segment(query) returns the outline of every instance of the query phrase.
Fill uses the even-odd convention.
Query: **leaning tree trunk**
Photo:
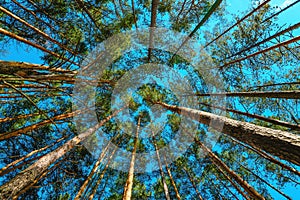
[[[157,145],[154,139],[154,132],[152,132],[153,142],[153,144],[155,148],[157,159],[158,163],[161,176],[161,178],[163,185],[165,195],[166,199],[166,200],[170,200],[170,197],[167,184],[165,180],[165,178],[163,170],[161,161]]]
[[[108,121],[117,114],[125,108],[121,108],[121,109],[116,111],[111,115],[104,119],[96,125],[94,127],[90,128],[86,131],[71,139],[67,142],[57,149],[47,154],[23,171],[21,172],[8,182],[0,187],[0,199],[9,199],[17,194],[17,193],[25,188],[37,179],[42,173],[46,171],[48,167],[64,155],[79,143],[87,138]]]
[[[215,93],[209,93],[197,94],[199,93],[193,94],[188,94],[184,96],[195,96],[208,97],[212,96],[229,97],[257,97],[272,98],[276,98],[295,99],[300,99],[300,90],[293,90],[289,91],[263,91],[245,92],[233,92]]]
[[[165,165],[166,169],[172,185],[174,189],[176,196],[177,200],[181,200],[181,197],[178,190],[175,182],[171,173],[170,169],[168,167],[167,161],[165,156],[164,155]]]
[[[223,116],[219,116],[214,114],[184,107],[180,107],[166,104],[167,103],[158,102],[158,104],[168,109],[191,118],[200,122],[207,125],[211,125],[211,127],[251,146],[257,147],[261,149],[282,159],[286,160],[295,164],[300,165],[300,136],[284,131],[276,130],[260,126],[245,122],[234,120]]]
[[[198,103],[205,106],[214,108],[225,111],[231,112],[237,114],[243,115],[248,117],[257,119],[274,124],[275,125],[283,126],[289,128],[296,130],[300,130],[300,125],[294,124],[289,123],[284,121],[279,120],[265,117],[255,114],[251,114],[247,112],[244,112],[236,110],[223,107],[214,105],[212,105],[204,103]]]
[[[208,148],[201,142],[199,140],[195,140],[196,143],[206,152],[207,152],[209,157],[216,166],[218,166],[224,170],[240,185],[252,198],[256,199],[265,200],[265,198],[260,194],[248,183],[244,180],[236,173],[232,170],[221,160]]]
[[[200,193],[199,190],[198,190],[196,185],[192,177],[188,171],[186,167],[183,167],[183,169],[187,175],[195,191],[197,195],[199,200],[203,200],[203,198]]]
[[[124,188],[123,200],[129,200],[131,199],[133,183],[134,174],[134,170],[135,160],[137,148],[139,132],[140,124],[140,118],[139,118],[136,132],[134,142],[134,146],[131,159],[130,166],[128,173],[128,177],[125,185]]]

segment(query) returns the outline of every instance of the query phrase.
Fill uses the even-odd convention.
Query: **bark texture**
[[[260,126],[245,122],[235,120],[225,117],[206,112],[188,108],[169,105],[161,102],[157,103],[168,109],[186,116],[198,121],[201,123],[208,125],[216,130],[224,133],[230,136],[251,146],[257,147],[273,155],[277,156],[282,159],[286,160],[295,164],[300,165],[300,136],[284,131],[276,130]]]

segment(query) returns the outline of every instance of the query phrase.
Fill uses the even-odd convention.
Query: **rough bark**
[[[62,146],[57,149],[53,151],[48,153],[26,169],[21,172],[8,182],[0,187],[0,199],[9,199],[23,189],[36,180],[39,175],[46,171],[48,167],[64,155],[79,143],[87,138],[91,135],[98,129],[113,117],[122,110],[125,108],[121,108],[121,109],[115,112],[111,115],[104,119],[93,127],[66,142]]]
[[[267,128],[249,123],[235,120],[225,117],[206,112],[188,108],[169,105],[164,103],[159,102],[159,104],[168,109],[191,118],[200,122],[204,124],[209,125],[216,130],[228,135],[251,146],[255,146],[273,155],[277,156],[282,159],[286,160],[295,164],[300,165],[300,136],[284,131],[276,130],[269,128]]]

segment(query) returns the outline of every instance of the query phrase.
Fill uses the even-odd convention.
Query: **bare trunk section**
[[[221,166],[216,165],[215,166],[220,173],[225,177],[238,192],[247,200],[251,200],[239,187],[232,179],[232,178],[227,175],[220,167]],[[216,174],[220,180],[220,178],[221,178],[219,174],[217,172]]]
[[[221,34],[215,38],[211,41],[206,44],[205,44],[204,48],[205,48],[211,44],[216,41],[224,35],[233,28],[242,22],[249,17],[254,13],[264,6],[265,5],[271,1],[269,0],[267,0],[261,4],[246,15],[242,18],[240,19],[234,24],[227,29]]]
[[[226,97],[255,97],[272,98],[276,98],[295,99],[300,99],[300,90],[295,90],[291,91],[268,91],[242,92],[233,92],[215,93],[196,94],[188,94],[184,96],[192,96],[211,97],[215,96]]]
[[[108,149],[110,145],[110,141],[105,148],[104,148],[102,152],[99,156],[97,160],[87,178],[82,185],[77,194],[75,198],[73,199],[76,200],[80,200],[80,199],[88,184],[92,178],[99,166],[103,160]]]
[[[98,179],[97,177],[97,181],[95,186],[92,191],[91,195],[89,196],[89,200],[92,200],[94,197],[96,193],[98,186],[103,178],[107,169],[108,169],[110,162],[111,162],[114,155],[118,148],[117,145],[115,148],[108,159],[107,163],[106,163],[105,167],[101,173],[99,177]]]
[[[84,132],[66,142],[62,146],[57,149],[53,151],[48,153],[26,169],[21,172],[8,182],[0,187],[0,199],[9,199],[23,189],[36,180],[39,175],[46,171],[48,167],[78,144],[87,138],[91,135],[98,129],[113,117],[125,108],[121,108],[109,116],[98,123],[98,124]]]
[[[165,162],[165,166],[169,177],[172,185],[174,189],[176,196],[177,200],[180,200],[181,198],[181,197],[178,190],[175,182],[172,176],[170,169],[168,167],[167,162],[165,157],[164,156]]]
[[[160,171],[162,183],[163,183],[163,186],[166,200],[170,200],[170,197],[167,184],[165,180],[164,172],[163,171],[162,164],[161,162],[159,153],[157,145],[155,141],[154,140],[154,132],[152,132],[153,142],[153,144],[155,148],[157,159]]]
[[[9,37],[24,43],[29,45],[33,47],[43,51],[55,57],[63,60],[73,64],[80,67],[80,65],[79,64],[74,62],[69,59],[62,56],[54,52],[49,50],[42,46],[38,44],[36,44],[22,37],[15,34],[4,29],[0,28],[0,33],[5,35]]]
[[[66,139],[66,136],[63,137],[57,140],[53,143],[50,145],[48,145],[44,147],[33,151],[19,159],[16,160],[11,163],[0,169],[0,176],[4,176],[3,175],[8,173],[8,172],[12,170],[8,168],[10,168],[30,157],[35,154],[43,151],[51,147],[65,139]]]
[[[8,10],[1,6],[0,7],[0,11],[1,11],[13,18],[20,22],[26,26],[33,30],[37,33],[41,35],[45,38],[56,44],[63,49],[66,50],[75,56],[77,54],[73,52],[73,51],[66,47],[62,44],[56,40],[51,37],[47,34],[42,31],[34,26],[30,24],[21,18],[17,16]]]
[[[243,122],[216,115],[211,113],[183,107],[174,106],[159,102],[158,104],[168,109],[191,118],[200,122],[204,124],[209,125],[213,128],[249,145],[257,147],[273,155],[277,156],[282,159],[286,160],[295,164],[300,165],[300,136],[287,132],[264,127],[245,122]]]
[[[73,75],[77,74],[77,71],[67,70],[59,68],[52,68],[48,66],[37,64],[30,63],[24,62],[8,61],[4,61],[0,60],[0,67],[1,73],[5,68],[7,71],[11,71],[12,69],[21,70],[46,70],[51,72],[68,73],[73,74]]]
[[[256,153],[265,159],[278,165],[282,167],[282,168],[287,170],[299,176],[300,176],[300,172],[298,171],[294,168],[285,164],[278,160],[274,158],[268,154],[255,147],[253,147],[246,145],[239,141],[231,137],[230,138],[233,142],[237,143],[242,146]]]
[[[243,115],[248,117],[257,119],[274,124],[274,125],[278,125],[282,126],[296,130],[300,130],[300,125],[294,124],[289,123],[284,121],[279,120],[265,117],[255,114],[251,114],[249,113],[227,108],[213,105],[211,105],[204,103],[199,103],[199,104],[218,109],[225,111],[231,112],[237,114]]]
[[[56,121],[61,120],[72,117],[82,112],[83,111],[75,111],[70,113],[58,115],[51,118],[52,119],[47,119],[41,122],[27,126],[25,127],[11,132],[5,133],[0,134],[0,141],[8,139],[30,131],[35,130],[43,126],[48,125],[52,123],[52,121]]]
[[[265,198],[260,194],[250,185],[237,174],[233,171],[221,160],[208,148],[201,142],[199,140],[195,140],[195,141],[204,151],[208,153],[208,155],[210,158],[215,164],[216,165],[220,167],[224,170],[246,191],[249,195],[255,199],[265,200]]]
[[[189,179],[192,184],[193,188],[194,188],[197,195],[199,199],[199,200],[203,200],[203,198],[200,193],[199,190],[198,190],[196,185],[192,177],[186,168],[187,167],[183,167],[183,169],[187,175]]]
[[[149,40],[148,57],[148,62],[150,62],[151,58],[151,54],[153,47],[153,35],[154,29],[156,26],[157,10],[159,2],[159,0],[152,0],[151,11],[151,15],[150,32]]]
[[[123,200],[129,200],[131,199],[133,183],[134,173],[135,158],[136,154],[137,147],[138,141],[139,132],[140,124],[140,118],[139,116],[137,127],[136,133],[134,141],[134,146],[132,154],[131,162],[130,163],[130,167],[128,173],[128,177],[126,183],[124,187]]]

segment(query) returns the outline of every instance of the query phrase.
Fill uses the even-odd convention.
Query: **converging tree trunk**
[[[130,200],[132,195],[133,180],[134,176],[134,169],[136,153],[137,149],[139,132],[140,124],[140,118],[139,116],[138,121],[137,128],[134,140],[134,147],[132,153],[132,155],[130,163],[130,167],[128,173],[128,177],[126,183],[124,187],[123,200]]]
[[[200,122],[207,125],[211,125],[211,127],[249,145],[257,147],[271,154],[298,165],[300,165],[300,136],[295,134],[290,133],[285,131],[276,130],[269,128],[267,128],[249,123],[235,120],[225,117],[206,112],[188,108],[169,105],[164,103],[158,102],[158,104],[168,109],[191,118]]]
[[[125,108],[121,108],[121,109],[116,111],[111,115],[102,120],[98,124],[84,132],[73,138],[54,151],[48,153],[26,169],[21,172],[8,182],[0,187],[0,199],[9,199],[15,195],[36,179],[41,174],[52,164],[68,152],[79,143],[84,140],[91,135],[98,129],[113,117]]]

